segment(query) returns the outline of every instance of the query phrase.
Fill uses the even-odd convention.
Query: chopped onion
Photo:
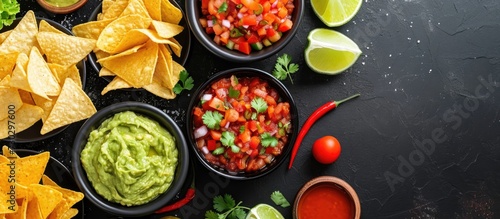
[[[230,124],[230,122],[227,122],[224,128],[228,129]]]
[[[202,126],[198,128],[194,131],[194,136],[196,139],[204,136],[208,133],[208,131],[207,127],[203,125],[204,126]]]
[[[246,29],[250,28],[249,27],[249,25],[241,25]]]
[[[241,19],[245,16],[241,13],[238,13],[237,16],[240,20]]]
[[[201,148],[201,150],[203,153],[204,154],[208,154],[209,152],[208,148],[205,146]]]
[[[223,21],[222,19],[222,25],[227,28],[230,28],[231,26],[231,24],[229,20],[224,19]]]
[[[276,8],[279,1],[275,1],[271,6],[273,7],[271,8]]]
[[[212,99],[213,97],[213,95],[211,94],[204,94],[201,98],[202,101],[208,101]]]
[[[213,20],[207,20],[207,26],[209,27],[213,27]]]

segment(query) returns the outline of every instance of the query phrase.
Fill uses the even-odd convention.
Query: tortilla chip
[[[103,29],[113,21],[113,20],[109,19],[107,20],[93,21],[84,23],[77,25],[72,28],[72,32],[76,35],[75,36],[97,40]]]
[[[166,39],[171,38],[177,35],[183,31],[184,27],[179,25],[170,23],[153,20],[152,22],[152,26],[154,30],[158,33],[159,36]]]
[[[148,1],[144,1],[145,6],[150,16],[153,20],[161,20],[161,0],[146,0]]]
[[[0,44],[5,41],[5,40],[10,34],[13,30],[10,30],[0,33]]]
[[[152,93],[162,98],[167,99],[173,99],[177,96],[176,95],[172,90],[173,89],[165,88],[167,87],[161,85],[159,81],[155,80],[152,81],[154,82],[150,84],[143,87],[143,88]]]
[[[20,199],[29,198],[29,191],[27,186],[17,183],[16,184],[16,199]]]
[[[37,106],[43,109],[43,113],[41,117],[42,121],[45,122],[50,114],[51,111],[54,106],[55,102],[56,104],[57,97],[51,97],[50,99],[46,99],[39,96],[35,94],[33,94],[32,97],[36,105]]]
[[[38,184],[44,172],[48,162],[50,156],[49,152],[44,152],[37,154],[16,159],[16,182],[23,185]]]
[[[51,178],[44,174],[42,177],[42,184],[45,185],[55,187],[60,187],[56,182],[51,179]]]
[[[127,0],[117,0],[112,3],[105,11],[103,10],[101,18],[101,19],[98,20],[114,19],[118,18],[118,17],[124,10],[127,6],[129,1]]]
[[[148,40],[149,38],[150,37],[145,34],[142,32],[148,30],[146,29],[133,29],[126,33],[123,37],[119,44],[114,47],[113,53],[116,55],[138,47],[142,47]]]
[[[4,161],[6,163],[1,163],[0,168],[0,181],[0,201],[0,214],[8,213],[12,213],[18,210],[18,206],[16,201],[14,200],[16,199],[11,199],[11,194],[7,194],[13,192],[10,190],[11,182],[9,182],[10,169],[11,167],[8,163]],[[5,150],[9,150],[7,149],[9,148],[5,149],[7,147],[5,146],[1,149]]]
[[[82,120],[88,118],[96,112],[96,109],[89,97],[86,94],[71,78],[67,78],[65,82],[61,92],[50,114],[43,125],[40,133],[43,135],[57,128]]]
[[[49,32],[41,32],[36,35],[39,44],[43,52],[46,54],[48,62],[59,64],[64,66],[68,66],[73,65],[79,62],[87,56],[92,50],[95,46],[96,40],[68,35],[64,34],[60,34]]]
[[[30,92],[23,90],[18,90],[18,91],[23,103],[32,104],[30,105],[35,105],[35,103],[32,97]]]
[[[161,0],[161,9],[162,21],[175,24],[179,24],[179,23],[183,16],[181,10],[173,5],[169,0]]]
[[[116,74],[112,72],[108,69],[104,67],[102,67],[99,73],[99,77],[108,76],[116,76]]]
[[[133,47],[125,51],[112,55],[99,59],[98,58],[98,62],[102,62],[107,61],[120,57],[130,55],[137,52],[139,49],[145,46],[145,44],[141,44]]]
[[[113,90],[128,88],[129,88],[133,87],[124,80],[117,76],[118,77],[114,77],[114,79],[102,90],[101,95],[104,95],[110,91]]]
[[[130,0],[127,6],[124,10],[120,16],[135,15],[139,15],[146,18],[150,18],[148,11],[147,11],[143,1],[141,0]]]
[[[59,219],[68,219],[73,217],[77,215],[79,211],[77,211],[79,210],[75,208],[71,208],[69,209],[62,215],[61,216]]]
[[[55,77],[52,73],[44,59],[37,48],[33,47],[31,52],[30,52],[28,65],[27,68],[27,76],[28,82],[32,91],[36,94],[47,99],[48,99],[47,95],[52,96],[57,96],[61,90],[61,88]]]
[[[12,73],[12,77],[10,82],[9,85],[16,88],[21,89],[28,92],[32,92],[31,88],[28,81],[27,76],[26,70],[29,59],[27,55],[23,53],[20,53],[17,58],[16,65],[13,72]]]
[[[14,52],[10,53],[4,53],[6,54],[0,53],[0,80],[4,78],[6,76],[12,73],[13,70],[16,63],[17,58],[18,54],[17,52]]]
[[[12,52],[29,54],[32,48],[35,44],[35,36],[38,32],[38,27],[34,12],[30,10],[26,14],[21,20],[18,24],[0,46],[0,53],[6,54],[7,53],[14,53]]]
[[[51,32],[61,34],[66,34],[48,23],[47,21],[42,19],[39,24],[39,32]]]
[[[148,41],[145,46],[141,48],[138,52],[131,55],[124,56],[120,57],[107,61],[101,62],[102,65],[110,70],[134,87],[139,88],[148,84],[152,83],[153,75],[157,60],[158,56],[158,45],[151,41]],[[124,65],[123,63],[128,63],[128,65]]]
[[[64,215],[71,209],[71,207],[83,199],[84,197],[83,193],[74,191],[56,186],[47,186],[49,187],[60,192],[62,195],[62,201],[54,208],[52,213],[50,214],[48,218],[50,219],[54,218],[55,219],[60,218]],[[78,212],[77,210],[76,215]]]
[[[16,113],[14,112],[17,111],[23,104],[23,102],[21,98],[17,89],[9,87],[4,87],[6,88],[0,88],[0,106],[2,106],[0,109],[0,120],[6,119],[10,115],[17,117]],[[13,118],[16,119],[16,120],[21,118]]]
[[[34,194],[39,203],[40,210],[43,218],[47,218],[51,212],[55,209],[59,202],[63,200],[63,194],[56,189],[53,188],[48,186],[44,186],[39,184],[33,184],[29,185],[29,187]]]
[[[33,219],[44,219],[42,215],[40,205],[39,206],[40,201],[36,198],[33,196],[35,196],[31,190],[30,198],[28,198],[28,203],[27,207],[26,218]],[[31,201],[30,199],[31,197]]]
[[[32,105],[24,103],[16,112],[16,121],[15,119],[16,125],[16,133],[18,133],[30,127],[34,124],[39,120],[40,120],[43,113],[43,109],[37,106]],[[9,120],[10,119],[6,118],[2,120],[0,120],[0,140],[9,136],[9,129],[8,131]]]
[[[173,52],[177,57],[180,57],[181,56],[182,46],[175,38],[170,38],[171,43],[168,43],[168,45]]]
[[[96,46],[102,50],[109,53],[114,53],[117,46],[122,40],[127,33],[131,30],[136,29],[143,29],[148,28],[151,22],[151,18],[146,18],[139,15],[128,15],[126,16],[120,17],[115,20],[108,25],[101,33],[97,41]]]

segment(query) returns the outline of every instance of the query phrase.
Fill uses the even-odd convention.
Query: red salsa
[[[257,77],[245,77],[239,78],[232,76],[228,78],[224,78],[215,82],[202,95],[199,105],[193,109],[193,131],[199,151],[209,163],[222,167],[231,172],[255,172],[273,161],[275,157],[281,154],[288,139],[291,128],[290,104],[281,100],[279,93],[265,81]]]
[[[354,203],[347,192],[343,189],[335,185],[327,184],[318,184],[305,192],[299,202],[297,214],[298,214],[298,219],[352,219],[355,215],[355,210]]]
[[[225,46],[229,49],[239,51],[248,55],[252,50],[257,51],[263,49],[264,46],[270,46],[281,38],[282,33],[289,31],[292,27],[293,23],[291,17],[294,7],[293,0],[201,0],[202,17],[200,23],[207,33],[214,35],[214,41],[219,45]]]

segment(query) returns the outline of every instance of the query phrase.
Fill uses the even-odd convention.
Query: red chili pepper
[[[195,196],[195,195],[194,176],[192,181],[191,186],[187,191],[185,197],[179,200],[174,203],[163,207],[155,211],[156,214],[159,214],[171,211],[176,210],[182,207],[191,201]]]
[[[361,95],[360,94],[356,94],[354,95],[349,97],[345,99],[338,101],[332,101],[328,102],[321,106],[313,112],[305,122],[300,131],[293,147],[292,153],[290,161],[288,168],[289,169],[291,168],[296,155],[298,151],[300,145],[303,139],[309,130],[315,122],[325,114],[330,111],[334,109],[342,103],[349,100],[357,97]]]

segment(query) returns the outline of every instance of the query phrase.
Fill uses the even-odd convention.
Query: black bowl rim
[[[207,169],[225,177],[236,180],[246,180],[258,178],[266,175],[272,172],[285,161],[291,151],[297,135],[299,122],[298,111],[293,97],[283,83],[267,72],[259,69],[248,67],[242,67],[238,68],[229,69],[216,73],[201,85],[198,88],[194,93],[189,104],[187,112],[188,113],[186,121],[187,125],[187,138],[191,149],[198,159]],[[215,81],[222,78],[228,77],[233,74],[239,77],[258,77],[268,82],[271,86],[277,90],[281,97],[286,99],[290,104],[292,126],[292,130],[285,150],[279,155],[281,159],[275,159],[272,163],[267,165],[262,169],[256,172],[246,173],[240,173],[234,174],[222,168],[209,164],[206,160],[196,148],[196,142],[193,135],[192,112],[193,108],[198,104],[199,98],[203,91]]]
[[[185,0],[185,7],[189,26],[195,37],[205,48],[215,55],[226,60],[235,62],[244,63],[256,61],[266,58],[276,53],[286,46],[293,38],[298,30],[303,16],[305,5],[305,0],[294,0],[295,8],[293,12],[292,19],[294,25],[290,31],[284,33],[282,38],[272,46],[257,52],[252,52],[248,55],[242,53],[237,51],[232,51],[215,43],[204,30],[201,26],[198,21],[200,13],[200,9],[198,6],[201,1],[199,0]]]
[[[31,127],[27,129],[22,132],[16,133],[16,138],[12,139],[8,138],[0,139],[0,140],[13,142],[20,143],[27,143],[39,141],[52,137],[60,133],[70,126],[71,124],[58,128],[44,135],[39,134],[39,130],[37,130],[38,136],[33,136],[27,133],[27,137],[18,138],[17,136],[21,135],[25,135],[33,126],[41,126],[43,121],[39,120]],[[73,32],[61,24],[47,18],[41,17],[36,16],[36,20],[38,25],[42,19],[48,22],[48,23],[66,34],[74,36]],[[82,88],[85,88],[86,84],[86,61],[87,60],[83,59],[77,63],[77,67],[79,71],[82,84]],[[16,28],[12,25],[17,25],[19,21],[23,18],[21,17],[15,19],[13,23],[9,26],[5,26],[0,32],[2,32]]]
[[[170,2],[180,9],[184,19],[185,25],[181,26],[188,27],[182,31],[186,31],[187,38],[186,42],[188,42],[187,45],[182,45],[182,53],[186,55],[181,55],[181,57],[174,56],[172,57],[174,61],[176,61],[183,66],[185,65],[189,57],[190,50],[191,46],[191,31],[190,33],[188,22],[186,18],[186,14],[180,5],[174,0],[170,0]],[[87,56],[90,64],[94,70],[95,70],[98,74],[101,68],[101,65],[97,63],[97,57],[96,57],[94,52],[92,52]],[[102,9],[102,2],[100,2],[92,12],[90,16],[89,17],[88,22],[95,21],[97,17],[98,14],[101,13]],[[106,76],[102,78],[109,82],[111,82],[113,76]],[[181,24],[182,24],[182,20],[181,19]],[[134,88],[129,88],[132,89],[136,89]]]
[[[108,213],[121,216],[131,216],[135,217],[150,214],[172,200],[180,190],[185,182],[189,169],[189,150],[185,139],[181,130],[172,118],[161,110],[151,105],[141,102],[127,101],[108,106],[100,110],[86,121],[81,127],[77,134],[73,143],[72,158],[72,167],[75,180],[79,188],[92,203]],[[107,201],[103,197],[96,193],[92,185],[86,177],[86,173],[81,164],[80,158],[80,154],[86,143],[89,133],[96,128],[106,119],[119,112],[127,111],[128,110],[133,111],[156,120],[158,118],[163,119],[172,127],[170,128],[158,121],[162,125],[169,131],[176,140],[176,144],[179,152],[179,160],[175,175],[178,175],[178,181],[172,183],[165,193],[148,203],[141,205],[129,207]]]

